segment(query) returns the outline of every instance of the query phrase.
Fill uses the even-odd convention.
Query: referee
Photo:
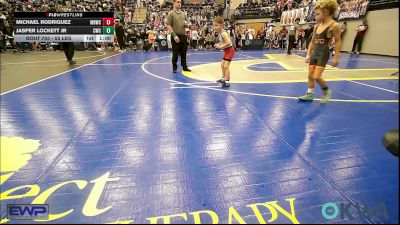
[[[173,73],[177,73],[177,69],[178,53],[181,57],[181,64],[183,68],[183,71],[191,72],[187,65],[186,55],[188,46],[188,42],[187,40],[185,27],[186,28],[188,27],[187,18],[186,14],[181,11],[181,0],[174,0],[174,7],[172,11],[170,11],[167,17],[167,23],[168,31],[171,35],[172,48],[173,52],[172,62],[173,66]]]

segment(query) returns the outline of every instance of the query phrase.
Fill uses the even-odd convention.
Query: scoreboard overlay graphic
[[[55,13],[33,12],[16,12],[15,15],[14,25],[15,39],[16,42],[113,42],[114,32],[114,16],[112,12],[88,12],[66,13]]]

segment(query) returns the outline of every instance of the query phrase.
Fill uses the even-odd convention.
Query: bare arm
[[[169,33],[172,33],[173,32],[172,23],[173,22],[172,15],[169,13],[167,16],[167,28]]]
[[[316,27],[315,27],[313,32],[311,40],[307,50],[307,56],[309,57],[311,54],[315,46],[315,37]]]
[[[180,42],[179,37],[175,34],[173,29],[172,26],[173,20],[171,14],[168,14],[167,19],[167,27],[168,31],[171,35],[172,39],[174,39],[176,43],[179,43]]]
[[[333,66],[336,66],[338,62],[342,44],[340,28],[338,24],[336,23],[332,26],[331,31],[335,41],[335,54]]]
[[[172,33],[173,31],[173,29],[171,25],[167,24],[168,33]]]
[[[224,32],[222,33],[222,37],[224,40],[225,44],[221,45],[220,46],[221,49],[223,49],[231,45],[232,45],[231,41],[227,33],[228,32]]]

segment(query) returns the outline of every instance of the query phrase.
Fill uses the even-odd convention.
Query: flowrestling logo
[[[373,218],[383,220],[389,220],[389,214],[385,203],[381,202],[377,204],[371,205],[356,203],[340,203],[328,202],[323,205],[321,211],[323,217],[328,220],[344,220],[365,219],[369,219]]]

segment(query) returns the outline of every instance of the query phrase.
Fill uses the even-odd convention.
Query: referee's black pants
[[[182,56],[181,57],[181,65],[183,68],[184,69],[188,69],[186,57],[188,45],[188,43],[186,35],[176,35],[179,37],[180,41],[179,43],[176,43],[173,37],[171,37],[172,46],[173,56],[172,58],[173,70],[177,70],[178,55]]]
[[[287,54],[291,54],[291,51],[293,47],[294,49],[295,35],[289,35],[289,43],[288,47]]]
[[[62,45],[65,55],[67,59],[68,60],[72,60],[73,56],[74,56],[75,46],[73,42],[65,42],[63,43],[62,44]]]
[[[125,36],[117,36],[118,46],[119,44],[120,50],[124,50],[125,48]]]
[[[357,45],[357,47],[358,52],[361,52],[361,49],[363,40],[363,36],[356,36],[353,43],[352,52],[354,52],[356,48]]]

